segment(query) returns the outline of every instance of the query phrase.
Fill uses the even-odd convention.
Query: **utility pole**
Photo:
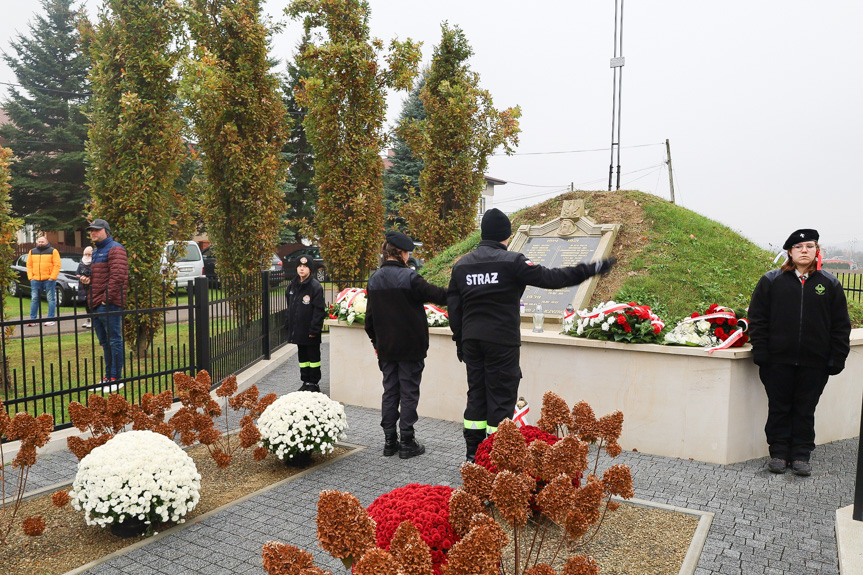
[[[668,169],[669,179],[670,199],[673,204],[675,203],[675,199],[673,179],[672,165],[670,149],[670,144],[669,139],[666,139],[667,161],[667,165]]]
[[[613,97],[611,143],[611,157],[609,171],[608,191],[612,191],[612,182],[616,156],[617,177],[616,182],[616,189],[620,191],[620,129],[621,107],[622,73],[625,60],[622,54],[623,34],[623,6],[624,0],[615,0],[614,47],[614,56],[610,62],[610,66],[613,70]]]

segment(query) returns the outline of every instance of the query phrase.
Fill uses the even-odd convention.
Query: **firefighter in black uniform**
[[[576,285],[599,273],[607,273],[615,262],[614,258],[570,267],[548,268],[534,264],[521,253],[507,251],[512,225],[503,212],[495,208],[485,212],[481,222],[481,242],[475,250],[461,258],[454,266],[447,294],[448,313],[459,360],[465,362],[468,382],[467,404],[464,414],[464,431],[467,461],[473,461],[477,447],[488,434],[494,433],[502,420],[513,416],[521,373],[519,365],[520,330],[520,299],[527,285],[552,289]]]
[[[365,321],[365,329],[377,353],[379,367],[383,375],[383,384],[381,425],[385,436],[383,455],[390,456],[398,452],[400,458],[405,459],[425,453],[425,447],[415,439],[414,425],[418,419],[417,408],[420,395],[420,381],[429,344],[428,324],[423,304],[429,302],[445,305],[446,301],[446,289],[429,283],[415,271],[407,267],[407,260],[414,247],[413,241],[404,233],[393,231],[387,233],[381,249],[383,261],[381,267],[370,277],[367,287],[368,300]]]
[[[321,333],[325,316],[325,305],[322,287],[318,281],[311,277],[309,259],[303,255],[297,265],[297,275],[289,284],[286,294],[288,307],[287,312],[286,327],[288,334],[288,341],[298,346],[298,359],[302,384],[298,391],[307,391],[320,392],[319,384],[321,377]]]
[[[765,430],[770,456],[767,469],[774,473],[785,473],[789,465],[796,475],[807,476],[811,473],[810,454],[815,448],[815,412],[818,401],[830,375],[838,375],[843,369],[851,347],[849,341],[851,326],[845,294],[839,281],[831,274],[818,269],[819,233],[812,229],[800,229],[791,234],[783,246],[789,256],[781,268],[772,270],[760,279],[752,295],[748,314],[750,338],[754,361],[759,367],[759,374],[768,398],[768,414]]]

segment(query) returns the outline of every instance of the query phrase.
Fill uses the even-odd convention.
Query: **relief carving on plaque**
[[[534,263],[548,267],[572,266],[609,257],[621,224],[600,224],[585,215],[584,200],[565,200],[561,208],[560,216],[544,224],[520,226],[509,245],[508,250],[521,252]],[[523,295],[525,305],[523,321],[529,319],[538,304],[542,305],[547,319],[558,318],[569,303],[576,309],[584,309],[595,289],[598,278],[594,277],[578,285],[559,289],[544,289],[528,285]]]

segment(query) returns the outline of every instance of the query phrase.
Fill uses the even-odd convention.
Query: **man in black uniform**
[[[393,231],[387,233],[381,249],[383,260],[381,267],[370,277],[367,287],[368,304],[365,319],[365,329],[377,353],[379,367],[383,375],[383,384],[381,425],[385,436],[383,456],[391,456],[398,452],[400,458],[405,459],[425,453],[425,447],[415,439],[414,425],[418,419],[417,408],[420,395],[420,384],[429,342],[428,324],[423,304],[429,302],[445,305],[446,301],[446,289],[429,283],[414,270],[407,267],[407,260],[414,247],[413,241],[404,233]]]
[[[612,258],[592,263],[560,268],[547,268],[533,263],[521,253],[507,251],[512,225],[503,212],[495,208],[485,212],[481,222],[482,240],[476,250],[462,257],[454,266],[447,294],[448,313],[459,360],[465,362],[468,382],[467,405],[464,414],[464,432],[467,461],[473,461],[477,447],[488,434],[494,433],[502,420],[513,416],[521,373],[519,365],[520,330],[520,299],[527,285],[552,289],[576,285],[597,274],[608,272],[616,260]]]
[[[753,347],[753,356],[768,398],[768,415],[765,429],[770,455],[768,470],[774,473],[785,473],[789,465],[796,475],[807,476],[811,473],[810,454],[814,449],[815,432],[814,425],[817,403],[830,375],[838,375],[843,369],[851,347],[849,341],[851,326],[844,289],[833,275],[817,268],[819,232],[812,229],[800,229],[792,233],[783,246],[789,257],[780,269],[771,270],[760,279],[752,295],[748,315],[750,339]]]
[[[298,346],[298,359],[302,384],[298,391],[320,392],[319,384],[321,377],[321,334],[325,313],[325,304],[322,286],[311,275],[309,259],[305,255],[298,260],[297,275],[290,283],[286,293],[288,304],[286,326],[288,333],[288,341]]]

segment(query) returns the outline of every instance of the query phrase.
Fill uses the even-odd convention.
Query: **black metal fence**
[[[828,270],[835,275],[842,285],[845,293],[848,300],[855,300],[859,302],[863,301],[863,273],[839,272]]]
[[[4,335],[0,340],[0,389],[8,414],[23,411],[33,414],[48,413],[54,416],[57,429],[69,427],[68,404],[74,401],[85,403],[92,392],[119,393],[130,402],[139,402],[143,394],[174,390],[173,374],[178,371],[193,375],[202,369],[208,370],[215,385],[262,359],[269,359],[272,352],[287,343],[282,323],[286,304],[284,275],[266,272],[246,285],[233,285],[223,282],[219,289],[208,289],[207,280],[202,278],[172,293],[145,293],[129,299],[150,302],[149,307],[90,314],[79,303],[71,308],[58,308],[58,317],[48,318],[43,302],[35,319],[30,319],[30,298],[12,299],[18,308],[18,315],[0,309],[0,329]],[[87,324],[120,315],[127,323],[132,316],[148,316],[161,326],[154,336],[124,342],[124,364],[121,377],[114,382],[103,381],[105,376],[104,353],[94,330]]]

